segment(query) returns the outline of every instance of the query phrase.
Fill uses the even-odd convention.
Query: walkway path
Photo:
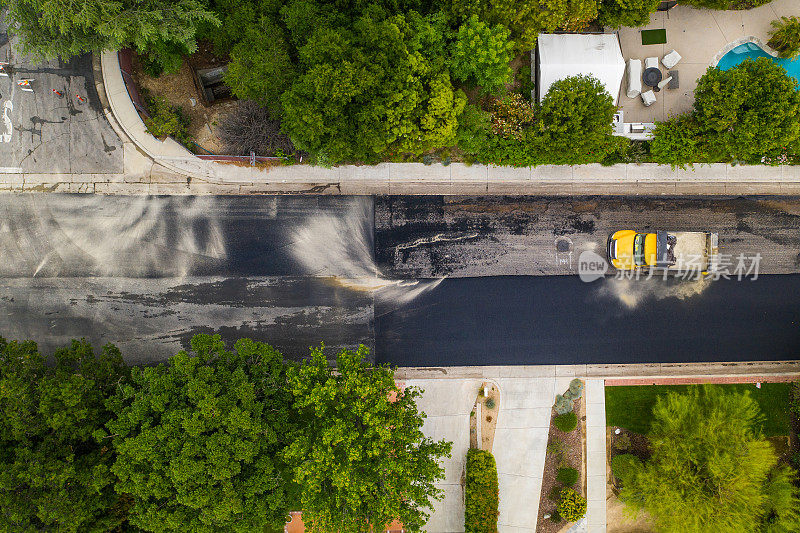
[[[585,398],[587,403],[586,408],[587,416],[586,420],[587,488],[587,523],[589,531],[593,533],[604,533],[606,529],[606,428],[604,379],[595,378],[586,380]]]

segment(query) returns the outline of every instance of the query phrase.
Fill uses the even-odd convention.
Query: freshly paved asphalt
[[[770,275],[751,280],[724,280],[697,282],[652,280],[622,281],[610,278],[588,284],[573,276],[537,277],[494,277],[444,280],[440,285],[403,306],[376,306],[376,360],[400,366],[431,366],[731,361],[800,359],[800,275]]]
[[[159,362],[180,349],[195,332],[218,332],[228,341],[244,335],[275,344],[291,358],[307,355],[307,347],[324,341],[330,352],[363,343],[374,347],[377,360],[398,365],[433,365],[797,359],[800,348],[800,275],[760,276],[758,280],[703,283],[602,280],[587,285],[574,276],[502,276],[518,273],[519,258],[540,256],[555,260],[552,248],[539,248],[536,242],[552,241],[552,226],[523,223],[516,232],[497,231],[509,217],[520,201],[511,199],[486,207],[479,238],[460,249],[463,266],[449,262],[455,275],[467,275],[472,264],[481,276],[490,264],[496,276],[396,282],[394,273],[411,263],[383,261],[377,269],[372,257],[403,257],[388,254],[386,199],[350,197],[111,197],[32,194],[0,196],[0,335],[35,340],[47,352],[75,337],[87,336],[94,344],[118,343],[131,363]],[[783,206],[760,220],[785,243],[773,257],[789,257],[797,241],[792,200],[781,199]],[[444,240],[429,239],[432,228],[420,224],[416,234],[405,223],[402,237],[441,254]],[[601,219],[620,205],[618,199],[591,199],[591,216]],[[764,229],[739,227],[735,237],[750,245],[762,241]],[[557,227],[572,226],[572,212]],[[416,204],[424,214],[430,198]],[[402,199],[407,217],[411,200]],[[517,261],[503,259],[516,253]],[[558,219],[551,209],[548,220]]]
[[[90,55],[83,55],[66,62],[58,60],[41,61],[26,57],[18,49],[15,38],[10,38],[0,15],[0,61],[4,62],[10,59],[12,73],[11,77],[0,77],[0,173],[53,173],[96,174],[123,173],[122,143],[106,119],[95,87]],[[32,79],[33,92],[24,92],[16,85],[20,79]]]

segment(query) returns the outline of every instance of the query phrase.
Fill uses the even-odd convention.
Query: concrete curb
[[[395,373],[395,379],[487,379],[491,377],[514,378],[551,377],[610,378],[621,378],[628,377],[657,379],[667,377],[700,378],[704,377],[715,378],[731,376],[754,376],[758,377],[789,376],[800,378],[800,359],[789,361],[765,361],[698,363],[670,363],[561,365],[527,365],[481,366],[425,367],[398,367]]]

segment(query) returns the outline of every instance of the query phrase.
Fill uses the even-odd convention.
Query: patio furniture
[[[659,67],[659,61],[658,57],[647,57],[644,62],[644,66],[645,70],[649,68],[654,68],[658,69]]]
[[[644,84],[650,87],[657,87],[663,76],[661,72],[658,68],[651,67],[645,69],[642,78]]]
[[[635,98],[641,94],[642,84],[641,80],[642,76],[642,62],[638,59],[631,59],[628,61],[627,74],[627,89],[626,93],[629,98]]]
[[[672,78],[670,82],[667,87],[667,89],[677,89],[680,87],[679,80],[679,71],[675,70],[669,70],[668,73],[669,77]]]
[[[642,100],[644,105],[648,107],[656,102],[656,98],[655,94],[653,90],[650,90],[645,92],[641,93]]]
[[[651,30],[641,30],[641,39],[642,45],[664,44],[667,41],[666,36],[666,29],[655,29]]]
[[[672,78],[673,77],[667,77],[658,83],[657,86],[658,90],[661,90],[671,82]]]
[[[662,62],[666,69],[670,69],[674,67],[679,63],[682,58],[683,57],[674,50],[672,50],[663,57]]]

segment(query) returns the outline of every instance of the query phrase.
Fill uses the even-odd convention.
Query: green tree
[[[784,69],[767,58],[759,58],[754,61],[748,59],[739,65],[726,71],[711,67],[699,80],[695,91],[694,120],[698,127],[698,144],[716,160],[740,160],[750,163],[758,163],[765,157],[774,157],[796,147],[800,138],[800,97],[796,80],[788,76]]]
[[[288,473],[280,458],[291,431],[290,405],[291,397],[285,387],[285,367],[281,355],[270,346],[247,339],[236,341],[233,351],[228,351],[218,335],[198,335],[191,339],[192,354],[182,351],[170,359],[169,364],[133,369],[130,384],[123,387],[109,403],[116,416],[107,426],[118,456],[112,469],[118,478],[116,490],[134,497],[129,519],[131,524],[147,531],[260,531],[271,525],[280,527],[285,521],[293,495]]]
[[[489,24],[501,24],[510,30],[518,51],[529,51],[535,44],[538,33],[549,32],[561,29],[568,31],[578,31],[584,28],[598,16],[597,0],[445,0],[444,4],[454,19],[461,21],[469,19],[473,14]]]
[[[800,55],[800,17],[794,16],[790,17],[784,16],[779,19],[771,22],[773,29],[770,33],[771,36],[768,42],[769,46],[778,51],[780,57],[794,59]]]
[[[425,437],[420,429],[426,416],[418,411],[415,402],[421,391],[413,387],[398,390],[391,368],[367,364],[368,349],[362,345],[357,351],[343,351],[338,355],[336,367],[330,366],[321,348],[312,349],[311,357],[298,368],[290,369],[289,383],[294,396],[294,407],[300,411],[303,428],[287,449],[286,456],[294,471],[296,481],[301,488],[301,500],[304,521],[311,526],[312,531],[346,533],[381,530],[394,519],[399,519],[407,531],[420,531],[428,516],[426,509],[443,494],[433,483],[443,478],[444,469],[437,463],[441,458],[449,455],[451,444],[444,441],[435,442]]]
[[[478,19],[477,15],[472,15],[466,22],[459,27],[452,48],[450,62],[450,70],[454,79],[470,82],[481,88],[483,93],[494,93],[511,80],[512,71],[509,64],[512,58],[513,42],[509,40],[510,32],[503,26],[499,24],[492,27]]]
[[[299,76],[282,98],[284,110],[284,128],[296,146],[333,162],[356,159],[374,161],[387,152],[418,153],[454,144],[458,117],[467,101],[462,91],[454,91],[443,58],[444,42],[442,34],[430,20],[411,12],[381,20],[366,14],[349,29],[325,28],[318,30],[300,50]]]
[[[157,51],[154,60],[165,60],[164,55],[181,50],[196,51],[195,33],[200,24],[218,24],[217,19],[200,0],[87,0],[79,3],[68,0],[0,0],[0,10],[7,9],[5,20],[11,32],[19,36],[24,52],[43,58],[59,57],[64,60],[83,53],[131,46],[143,53],[153,50]]]
[[[538,136],[542,149],[550,153],[554,161],[570,163],[578,163],[602,160],[610,149],[625,139],[613,138],[611,125],[616,108],[610,95],[599,81],[589,76],[576,76],[563,79],[552,84],[542,101],[539,115]]]
[[[645,509],[659,532],[697,532],[714,531],[743,533],[761,531],[763,523],[776,527],[775,531],[793,531],[800,527],[796,512],[800,501],[791,483],[786,484],[783,470],[775,470],[777,459],[772,445],[753,429],[760,416],[757,404],[748,394],[727,393],[721,387],[708,386],[681,394],[671,393],[659,398],[653,410],[653,419],[648,436],[652,450],[652,457],[643,464],[633,460],[626,468],[621,495],[622,500],[633,510]]]
[[[34,342],[8,342],[0,337],[0,528],[4,531],[42,531],[95,532],[112,530],[124,521],[127,507],[126,498],[114,492],[114,477],[110,469],[114,459],[113,451],[100,430],[112,415],[105,406],[106,399],[126,377],[127,372],[118,350],[111,345],[105,346],[99,356],[95,355],[90,345],[84,341],[73,341],[70,346],[55,351],[53,364],[47,365]]]
[[[279,114],[282,110],[280,98],[283,93],[291,84],[295,76],[294,65],[289,55],[289,48],[281,29],[265,17],[259,26],[248,28],[246,37],[234,46],[231,55],[231,59],[224,79],[234,95],[243,100],[252,100],[267,108],[274,114]]]
[[[603,0],[599,3],[598,20],[602,25],[617,28],[624,26],[634,27],[643,26],[649,24],[651,13],[655,12],[661,0]]]

